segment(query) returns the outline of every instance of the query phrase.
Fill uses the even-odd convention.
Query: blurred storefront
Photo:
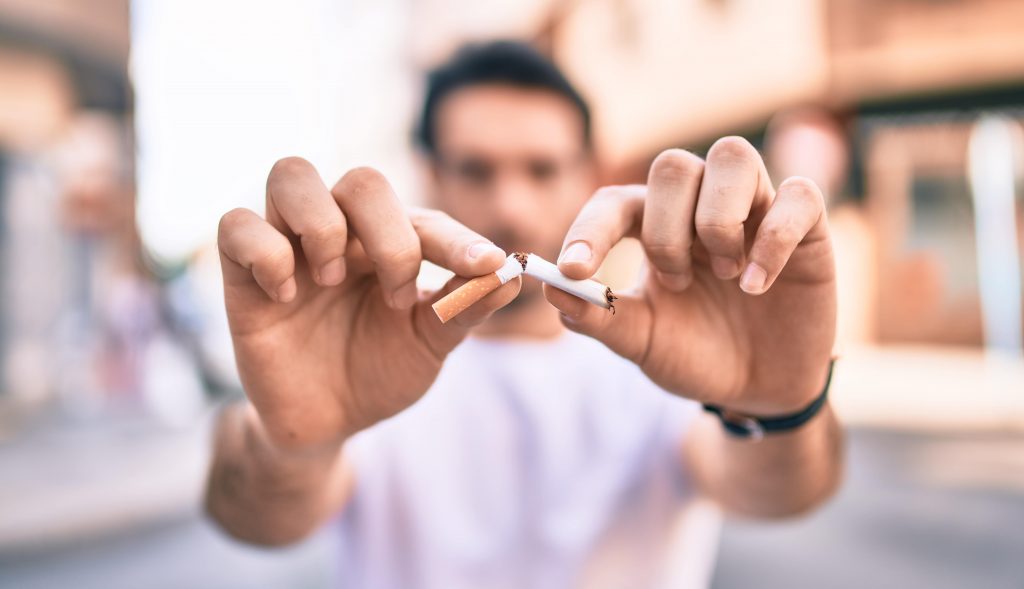
[[[9,411],[16,400],[21,408],[48,402],[61,386],[61,372],[54,369],[54,354],[62,328],[76,333],[71,338],[86,337],[80,328],[85,327],[94,286],[87,233],[100,227],[84,227],[103,217],[113,225],[102,229],[121,234],[131,229],[131,166],[129,142],[130,91],[126,73],[128,46],[126,2],[108,1],[87,4],[34,2],[7,0],[0,2],[0,170],[3,236],[3,351],[1,400]],[[69,325],[77,314],[79,326]]]
[[[716,137],[740,133],[762,147],[774,116],[790,109],[817,109],[836,118],[849,148],[849,178],[830,197],[840,273],[840,352],[851,356],[838,400],[856,421],[906,425],[976,425],[1024,427],[1024,374],[1018,329],[997,327],[1002,323],[1021,324],[1021,288],[1024,215],[1020,186],[1024,185],[1024,4],[1010,0],[786,0],[768,3],[753,1],[599,0],[561,3],[537,33],[595,103],[599,146],[607,165],[607,182],[643,182],[648,164],[662,148],[680,146],[702,153]],[[970,178],[970,139],[981,117],[995,113],[1006,126],[1015,163],[1002,172],[1019,189],[1002,212],[1001,241],[993,244],[988,222],[975,214],[986,197]],[[1007,332],[1009,363],[992,359],[989,331]],[[907,358],[880,377],[869,378],[881,349],[887,358]],[[927,361],[930,347],[940,345],[953,362]],[[994,253],[1007,262],[997,269],[984,261]],[[914,390],[943,391],[930,397],[915,397]]]
[[[30,422],[29,416],[51,407],[74,419],[90,419],[111,413],[152,414],[165,421],[192,421],[203,402],[202,361],[193,352],[173,288],[147,261],[135,225],[135,156],[133,92],[128,74],[130,38],[128,0],[108,0],[86,3],[3,0],[0,5],[0,188],[3,242],[0,431]]]

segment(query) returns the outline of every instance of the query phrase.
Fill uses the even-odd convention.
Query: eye
[[[489,184],[494,175],[494,170],[492,165],[480,160],[468,159],[455,163],[454,170],[458,177],[467,182],[478,185],[484,185]]]
[[[558,174],[558,166],[555,162],[548,160],[533,160],[528,163],[528,170],[531,178],[538,182],[546,182],[551,180]]]

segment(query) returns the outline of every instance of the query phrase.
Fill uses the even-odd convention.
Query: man
[[[667,150],[654,160],[647,186],[595,188],[587,106],[553,65],[525,46],[502,42],[465,49],[431,75],[418,139],[432,166],[430,193],[439,211],[404,209],[381,173],[365,168],[350,171],[329,191],[309,163],[293,157],[279,161],[268,177],[266,219],[241,208],[225,215],[219,230],[227,304],[239,370],[250,403],[225,410],[219,425],[207,499],[209,512],[229,533],[251,542],[279,545],[301,538],[338,513],[342,541],[341,574],[349,587],[647,587],[666,582],[665,566],[681,556],[664,552],[676,513],[703,496],[736,514],[770,517],[798,514],[819,505],[836,487],[841,471],[839,426],[824,400],[836,313],[832,254],[821,192],[809,181],[792,177],[775,189],[756,150],[740,138],[717,141],[704,160],[680,150]],[[592,276],[614,243],[631,234],[643,242],[648,270],[635,293],[621,293],[615,315],[556,290],[514,279],[444,326],[429,305],[468,278],[497,270],[508,251],[531,251],[557,260],[562,273],[578,279]],[[419,295],[415,282],[422,258],[450,269],[458,275],[439,294]],[[755,417],[772,429],[759,440],[727,433],[758,433]],[[701,410],[696,400],[717,407],[725,421]]]

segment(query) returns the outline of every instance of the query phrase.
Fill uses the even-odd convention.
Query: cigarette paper
[[[522,261],[513,254],[508,257],[502,267],[494,273],[474,278],[434,303],[432,307],[442,324],[447,322],[497,288],[523,273],[524,267]]]
[[[579,280],[568,278],[559,271],[556,265],[534,254],[529,254],[525,259],[525,266],[524,273],[552,286],[596,305],[610,310],[614,313],[614,302],[616,298],[609,287],[591,279]]]

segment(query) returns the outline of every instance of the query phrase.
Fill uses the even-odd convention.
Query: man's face
[[[594,171],[589,155],[583,144],[582,117],[569,100],[553,92],[496,85],[480,85],[457,90],[443,100],[436,114],[436,156],[433,166],[432,196],[436,206],[509,252],[519,251],[532,252],[552,260],[559,254],[564,234],[594,188]],[[537,294],[538,289],[524,284],[524,295]]]

